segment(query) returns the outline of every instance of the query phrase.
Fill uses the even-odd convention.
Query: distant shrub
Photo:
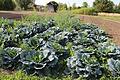
[[[91,15],[96,15],[97,13],[94,8],[82,8],[78,9],[72,10],[72,13],[77,14],[78,14]]]
[[[12,1],[14,0],[0,0],[0,10],[14,10],[16,6],[14,2]]]

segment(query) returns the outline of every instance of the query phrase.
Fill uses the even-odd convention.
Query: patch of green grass
[[[69,76],[63,77],[56,77],[58,78],[54,77],[42,76],[37,77],[39,76],[26,75],[26,73],[25,75],[23,71],[11,72],[13,73],[2,72],[0,69],[0,80],[72,80],[74,79],[73,78]],[[110,78],[106,77],[101,77],[100,80],[120,80],[120,77],[108,77]],[[73,80],[85,80],[87,80],[80,77],[76,79]]]
[[[115,21],[119,21],[120,23],[120,16],[98,16],[101,18],[111,20]]]
[[[81,8],[79,9],[72,10],[70,11],[74,14],[79,14],[88,15],[92,15],[97,12],[95,10],[94,8]]]
[[[63,77],[59,78],[50,77],[46,76],[48,77],[44,76],[40,76],[40,77],[29,75],[24,74],[24,72],[22,71],[18,71],[13,73],[9,73],[5,72],[7,73],[3,72],[0,71],[0,80],[72,80],[72,78],[68,76],[67,77]]]

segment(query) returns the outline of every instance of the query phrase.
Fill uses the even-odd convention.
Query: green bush
[[[16,6],[14,2],[12,1],[14,0],[0,0],[0,10],[14,10]]]
[[[97,14],[96,13],[96,12],[94,8],[80,8],[82,9],[78,9],[72,10],[72,13],[77,14],[78,14],[91,15]]]

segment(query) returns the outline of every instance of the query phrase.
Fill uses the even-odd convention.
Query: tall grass
[[[53,18],[57,24],[57,26],[63,29],[65,29],[69,31],[71,31],[73,26],[78,25],[79,25],[80,21],[79,18],[75,17],[75,15],[74,15],[70,12],[63,11],[65,12],[60,12],[56,15],[53,17]]]
[[[96,12],[94,8],[80,8],[82,9],[78,9],[72,10],[72,13],[77,14],[79,14],[90,15],[94,15]]]

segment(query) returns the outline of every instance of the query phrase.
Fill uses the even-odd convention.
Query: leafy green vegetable
[[[15,21],[11,21],[3,20],[4,23],[0,23],[0,29],[1,27],[0,36],[0,68],[12,70],[23,70],[26,74],[30,75],[45,76],[56,76],[69,75],[75,78],[82,77],[89,80],[94,80],[99,79],[105,75],[109,75],[115,77],[115,76],[119,77],[120,75],[120,48],[114,45],[110,40],[108,34],[107,34],[96,26],[91,24],[81,24],[79,20],[79,19],[74,18],[74,16],[69,15],[64,17],[60,16],[51,18],[46,21],[35,21],[40,19],[38,17],[34,22],[30,21],[29,23],[29,19],[25,22],[21,22],[19,25],[15,24]]]

